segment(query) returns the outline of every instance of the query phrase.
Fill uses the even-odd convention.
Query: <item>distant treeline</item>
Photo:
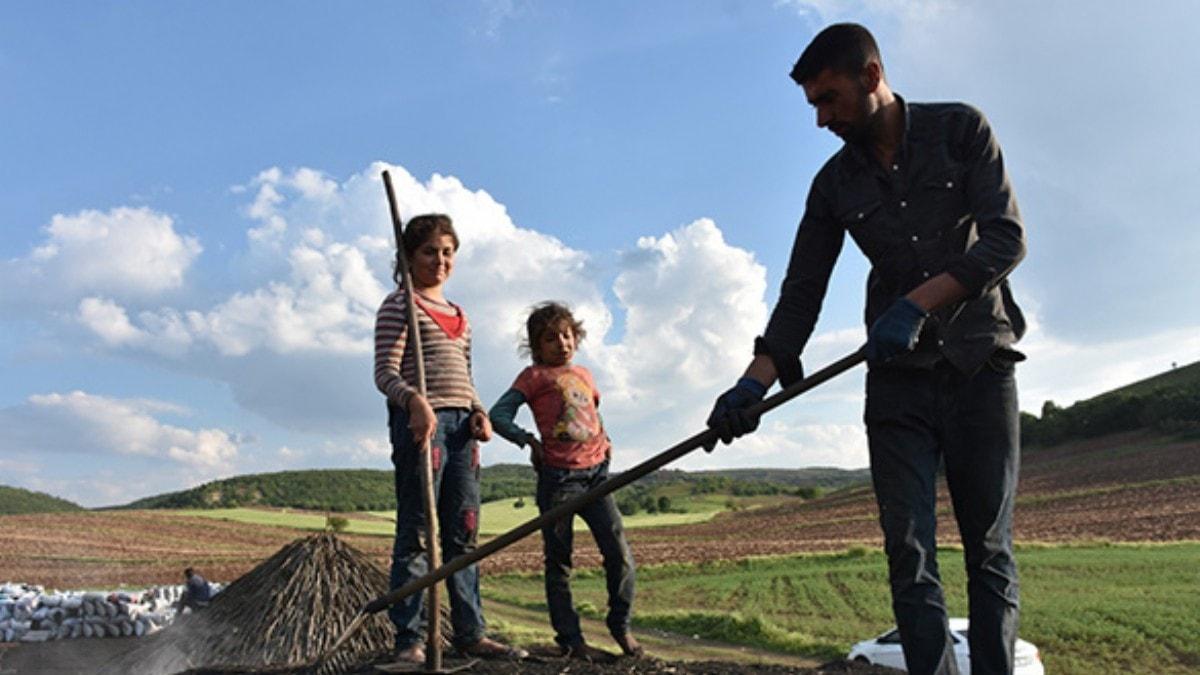
[[[391,470],[309,470],[247,475],[206,483],[193,489],[145,498],[118,508],[139,509],[224,508],[246,506],[279,507],[346,512],[363,511],[395,510],[394,481]],[[664,501],[658,489],[680,482],[686,483],[691,494],[723,493],[738,496],[785,494],[812,497],[821,491],[864,481],[865,470],[852,471],[819,468],[790,470],[768,469],[692,472],[662,469],[618,494],[627,510],[666,511],[671,509],[669,498]],[[484,502],[533,495],[536,489],[536,475],[529,465],[501,464],[482,468],[481,498]]]
[[[1196,363],[1063,408],[1050,401],[1044,402],[1041,417],[1026,413],[1021,413],[1021,435],[1023,443],[1036,446],[1049,446],[1067,441],[1147,428],[1170,432],[1200,430],[1200,363]]]
[[[81,506],[69,501],[43,493],[24,489],[0,485],[0,515],[12,515],[36,513],[75,511],[83,510]]]

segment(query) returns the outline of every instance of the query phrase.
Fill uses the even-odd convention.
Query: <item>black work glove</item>
[[[707,426],[716,431],[719,439],[726,444],[730,443],[733,439],[754,431],[759,425],[759,416],[750,414],[748,408],[762,400],[768,389],[754,378],[741,377],[736,385],[718,397],[707,421]],[[711,452],[716,444],[715,440],[705,446],[706,451]]]
[[[874,363],[884,361],[912,351],[915,346],[923,325],[928,313],[907,297],[901,297],[892,304],[874,323],[869,330],[867,342],[865,346],[865,355],[868,361]]]

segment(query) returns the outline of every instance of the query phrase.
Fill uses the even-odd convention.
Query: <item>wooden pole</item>
[[[382,174],[388,200],[398,253],[397,260],[405,292],[407,309],[408,338],[415,360],[417,379],[417,388],[422,398],[426,397],[426,383],[420,332],[415,301],[416,290],[413,284],[403,240],[401,220],[394,191],[389,172],[385,170]],[[426,438],[420,453],[420,466],[426,520],[428,567],[431,572],[441,568],[440,541],[434,485],[434,480],[430,442]],[[427,585],[429,589],[427,603],[428,629],[426,651],[426,669],[433,672],[441,671],[442,661],[440,590],[436,581]]]

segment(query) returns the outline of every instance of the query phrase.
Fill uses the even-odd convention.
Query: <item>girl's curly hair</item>
[[[555,301],[547,301],[534,306],[526,322],[526,335],[521,345],[521,353],[531,357],[535,364],[541,363],[536,347],[543,333],[549,328],[555,326],[562,321],[567,320],[578,344],[584,339],[587,333],[581,320],[576,319],[566,305]]]

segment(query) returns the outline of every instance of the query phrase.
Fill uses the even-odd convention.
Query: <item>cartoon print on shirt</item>
[[[553,429],[555,438],[568,442],[572,441],[579,442],[586,441],[599,431],[598,417],[593,399],[592,390],[584,380],[572,372],[565,372],[556,379],[556,384],[563,397],[563,409]]]

